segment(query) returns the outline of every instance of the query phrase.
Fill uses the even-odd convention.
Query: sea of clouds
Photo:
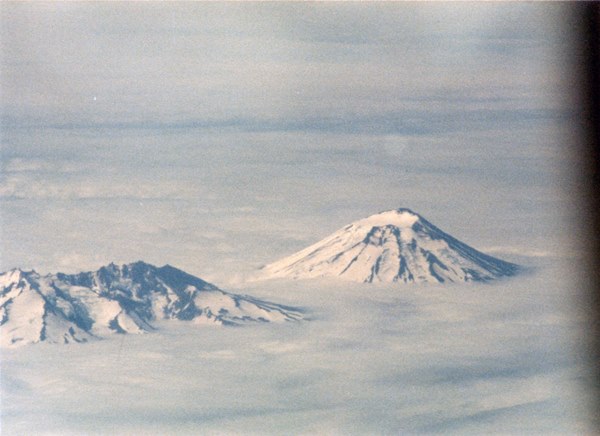
[[[568,4],[500,4],[245,4],[217,3],[170,4],[0,4],[1,123],[0,186],[0,270],[18,267],[45,272],[95,270],[101,265],[142,260],[157,265],[170,264],[225,288],[308,309],[311,319],[301,323],[218,329],[166,325],[159,333],[71,346],[39,345],[1,352],[1,426],[5,434],[164,433],[537,433],[585,433],[589,428],[583,272],[578,266],[585,255],[578,207],[576,105],[572,97],[572,26]],[[247,285],[244,279],[260,266],[297,251],[357,219],[397,207],[409,207],[451,235],[483,251],[531,267],[527,275],[485,286],[374,286],[329,282],[278,282]]]
[[[377,285],[311,281],[258,283],[247,289],[252,295],[306,308],[308,321],[226,328],[193,325],[171,321],[160,326],[160,331],[144,335],[120,335],[98,342],[60,346],[42,344],[2,351],[2,430],[8,434],[276,434],[387,434],[410,433],[502,434],[513,433],[580,434],[590,431],[591,396],[585,337],[580,334],[585,322],[582,307],[586,300],[575,291],[577,278],[556,261],[549,261],[535,273],[487,285]]]

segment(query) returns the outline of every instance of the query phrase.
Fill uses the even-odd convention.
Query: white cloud
[[[193,198],[198,196],[198,190],[193,187],[182,185],[180,183],[167,181],[158,183],[151,181],[136,180],[134,183],[123,180],[104,180],[100,177],[91,178],[72,178],[62,179],[54,177],[29,177],[19,173],[6,176],[0,184],[0,197],[22,199],[43,199],[66,200],[97,199],[127,199],[141,201],[145,200],[168,199],[172,200]],[[18,172],[25,172],[30,170],[22,170]]]
[[[589,392],[586,382],[589,373],[575,351],[584,344],[573,341],[581,327],[574,307],[563,300],[565,289],[574,291],[571,273],[566,275],[560,263],[540,274],[484,286],[390,286],[278,281],[243,291],[256,296],[309,308],[313,320],[295,324],[216,329],[187,325],[161,325],[162,333],[123,337],[84,345],[27,347],[3,352],[3,430],[8,432],[97,433],[127,434],[133,431],[145,434],[249,433],[278,434],[282,432],[342,434],[402,433],[532,433],[549,431],[565,434],[590,432],[590,418],[581,407]],[[70,365],[52,365],[56,360]]]
[[[34,171],[47,170],[52,166],[48,163],[40,160],[23,159],[19,158],[15,158],[8,161],[4,169],[7,172],[15,172]]]
[[[97,6],[48,9],[44,6],[8,7],[4,17],[3,49],[4,97],[9,117],[24,125],[96,126],[138,124],[226,121],[230,123],[254,117],[263,122],[292,119],[300,123],[323,117],[352,119],[357,116],[382,117],[391,111],[425,109],[432,112],[511,107],[532,108],[560,99],[559,82],[568,69],[553,49],[560,43],[555,24],[564,14],[563,8],[519,7],[515,10],[490,5],[467,10],[459,5],[435,8],[396,4],[382,6],[322,5],[183,5],[167,9],[114,4]],[[461,18],[449,20],[447,13]],[[520,19],[506,19],[516,14]]]
[[[63,161],[38,159],[34,158],[23,158],[19,157],[9,159],[4,165],[4,172],[8,174],[13,173],[47,173],[51,172],[57,174],[67,174],[85,171],[88,167],[82,163],[65,162]]]

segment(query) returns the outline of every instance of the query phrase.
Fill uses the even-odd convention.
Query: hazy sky
[[[351,221],[382,210],[408,206],[466,243],[503,254],[553,254],[562,241],[569,161],[569,126],[572,109],[566,99],[569,43],[565,4],[248,3],[108,3],[1,4],[1,18],[2,166],[0,178],[2,229],[1,270],[19,266],[46,271],[92,269],[111,261],[128,262],[140,259],[159,264],[172,263],[208,279],[227,280],[315,241]]]

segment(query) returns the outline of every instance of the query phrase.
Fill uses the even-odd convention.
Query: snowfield
[[[489,284],[431,285],[364,284],[319,280],[294,281],[280,280],[258,283],[243,290],[259,298],[308,308],[311,320],[284,324],[259,323],[240,327],[208,327],[178,320],[159,321],[157,331],[143,335],[112,335],[109,339],[82,344],[39,344],[2,351],[2,434],[398,434],[402,433],[507,434],[580,434],[589,432],[587,378],[581,315],[576,292],[567,302],[565,292],[577,282],[574,270],[567,274],[562,261],[538,258],[538,272]]]

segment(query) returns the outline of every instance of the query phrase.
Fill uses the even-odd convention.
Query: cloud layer
[[[257,296],[302,305],[310,310],[312,321],[278,326],[266,325],[247,328],[218,329],[187,325],[161,328],[162,333],[117,338],[90,344],[67,346],[36,346],[3,352],[3,400],[2,415],[3,429],[10,433],[58,432],[63,433],[128,434],[134,431],[146,434],[249,433],[278,434],[282,432],[342,434],[401,433],[585,433],[590,431],[586,408],[589,376],[581,352],[586,348],[579,335],[582,320],[575,304],[565,302],[563,289],[570,287],[578,272],[555,263],[540,274],[491,285],[437,287],[356,285],[310,282],[289,283],[277,282],[246,290]],[[576,293],[572,302],[580,302]]]
[[[573,26],[570,6],[565,4],[249,3],[67,3],[0,3],[1,152],[0,157],[0,271],[18,267],[46,272],[92,270],[110,262],[127,263],[141,259],[156,265],[172,264],[221,286],[235,286],[258,297],[311,308],[316,321],[281,329],[193,331],[175,328],[161,335],[102,342],[85,348],[37,348],[2,355],[2,426],[8,433],[124,433],[143,430],[149,433],[412,433],[417,432],[586,433],[583,348],[577,298],[581,272],[571,267],[581,250],[576,234],[579,220],[573,188],[577,175],[570,53]],[[407,206],[461,241],[505,259],[534,267],[532,275],[489,287],[388,289],[291,283],[245,288],[243,279],[260,266],[305,247],[350,222],[380,211]]]

